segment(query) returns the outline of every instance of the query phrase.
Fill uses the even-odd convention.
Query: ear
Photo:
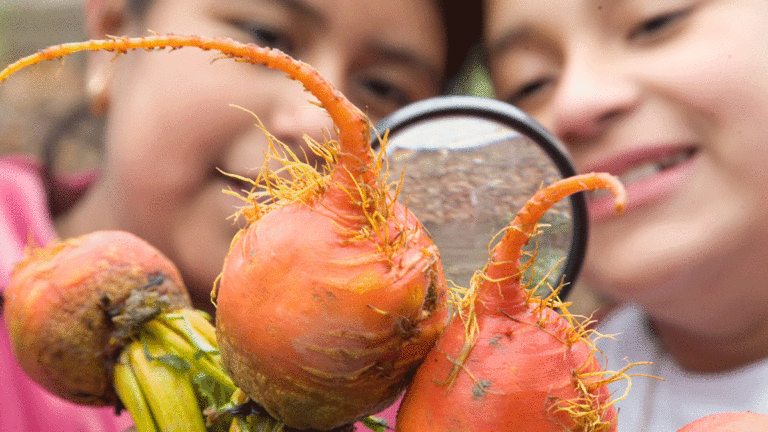
[[[92,39],[101,39],[108,35],[119,35],[128,21],[127,1],[131,0],[85,0],[85,15],[86,29],[88,37]]]
[[[129,13],[127,9],[127,0],[85,0],[85,20],[87,36],[92,39],[102,39],[108,36],[121,36],[125,34],[130,21]],[[112,61],[114,54],[107,52],[94,52],[88,54],[85,75],[87,95],[93,114],[100,116],[106,113],[109,100],[108,96],[114,73],[114,65]]]

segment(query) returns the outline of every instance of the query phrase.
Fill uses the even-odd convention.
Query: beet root
[[[263,220],[237,238],[228,257],[217,294],[217,334],[225,363],[239,386],[275,417],[296,428],[331,429],[379,412],[391,404],[401,395],[410,374],[433,344],[445,322],[445,284],[434,247],[423,233],[411,237],[409,251],[386,261],[372,243],[353,241],[341,248],[334,220],[317,212],[287,208],[268,213]],[[270,220],[288,227],[313,226],[312,230],[303,231],[295,228],[277,235],[269,230]],[[282,251],[283,256],[275,261],[272,251]],[[295,249],[296,242],[304,242],[305,247]]]
[[[5,317],[14,353],[24,371],[48,391],[73,402],[99,406],[116,404],[117,398],[112,383],[113,366],[120,349],[126,344],[130,331],[115,324],[113,317],[120,316],[126,318],[126,326],[143,319],[147,305],[131,310],[125,307],[130,296],[156,297],[157,303],[170,308],[189,308],[191,303],[179,273],[173,264],[159,252],[131,233],[102,231],[28,250],[24,258],[15,268],[5,294]]]
[[[768,415],[750,412],[728,412],[726,413],[711,414],[692,422],[677,431],[679,432],[764,432],[768,431]]]

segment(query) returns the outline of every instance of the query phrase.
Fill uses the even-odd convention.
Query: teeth
[[[643,180],[659,173],[660,172],[673,167],[690,159],[695,153],[695,149],[688,149],[668,156],[658,161],[650,161],[630,169],[618,176],[621,182],[626,185]],[[606,190],[596,190],[588,193],[590,200],[598,200],[604,197],[610,196],[610,192]]]
[[[676,153],[658,161],[649,162],[645,163],[622,174],[619,177],[623,183],[628,184],[635,182],[654,175],[664,170],[668,169],[686,161],[691,158],[693,154],[693,150],[687,150],[685,151]]]
[[[691,158],[693,154],[693,150],[690,149],[683,152],[677,153],[666,159],[661,161],[660,164],[662,170],[667,169],[671,167],[686,161]]]
[[[629,184],[638,181],[656,174],[662,170],[661,164],[657,163],[647,163],[635,168],[630,170],[626,172],[619,176],[620,181],[625,184]]]

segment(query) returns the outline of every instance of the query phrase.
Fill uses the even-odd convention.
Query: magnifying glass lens
[[[474,272],[483,268],[489,257],[489,245],[493,246],[498,233],[511,222],[515,214],[540,187],[560,179],[561,174],[538,145],[527,137],[496,122],[470,117],[451,116],[447,118],[414,124],[391,136],[388,143],[390,178],[404,174],[404,181],[399,199],[417,216],[431,234],[440,251],[447,278],[466,288]],[[541,223],[546,225],[537,241],[527,246],[529,249],[539,247],[535,263],[537,280],[550,272],[552,279],[559,278],[570,244],[572,222],[569,202],[565,201],[557,204],[545,217]]]

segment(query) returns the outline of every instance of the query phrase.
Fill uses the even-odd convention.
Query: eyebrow
[[[430,62],[422,58],[416,53],[408,48],[385,44],[380,41],[374,41],[369,43],[367,48],[369,52],[389,62],[403,64],[407,66],[434,76],[443,77],[443,70]]]
[[[502,51],[510,49],[522,43],[522,41],[528,38],[531,33],[530,29],[524,26],[522,27],[513,27],[507,30],[499,37],[487,44],[485,49],[488,56],[492,56]]]
[[[510,26],[496,39],[484,45],[484,49],[489,56],[504,50],[512,49],[526,41],[537,39],[537,34],[535,28],[525,22],[521,24]],[[605,14],[609,14],[617,8],[626,3],[626,0],[587,0],[581,5],[584,7],[593,7],[597,10]]]
[[[271,2],[281,6],[305,18],[307,18],[314,22],[321,28],[327,28],[328,24],[328,20],[321,11],[300,0],[269,0]]]

